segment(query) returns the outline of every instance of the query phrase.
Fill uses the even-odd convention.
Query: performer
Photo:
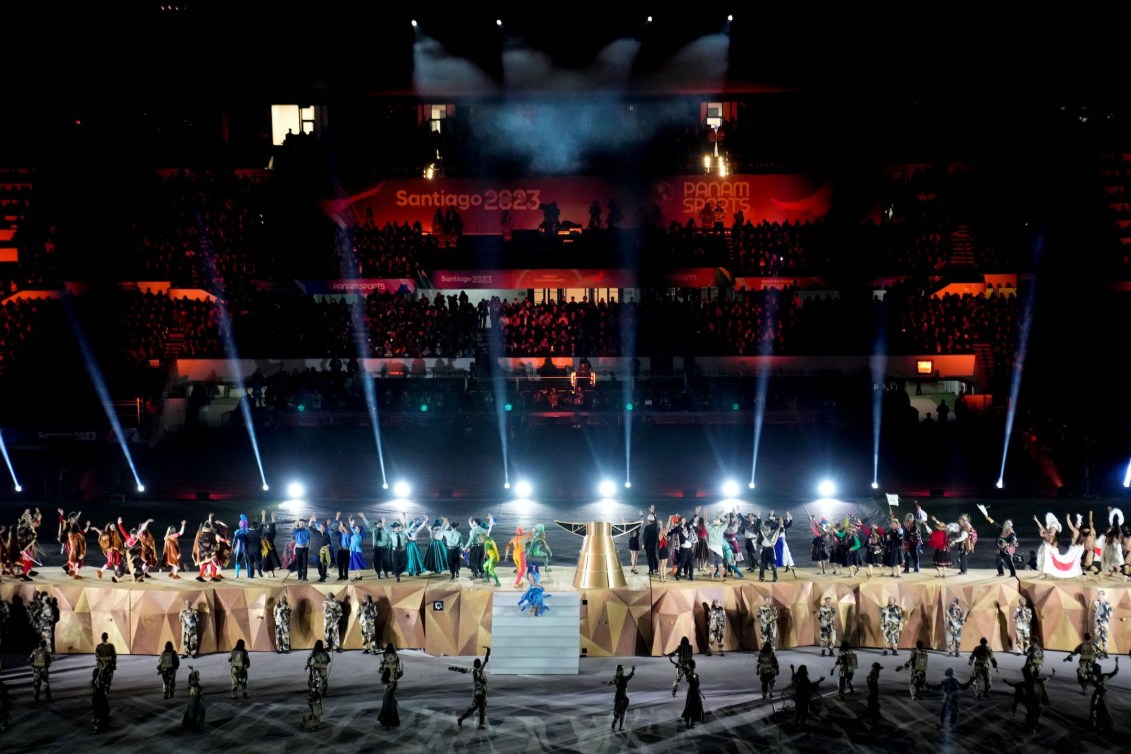
[[[895,578],[901,578],[901,570],[905,533],[903,528],[897,516],[891,512],[888,527],[884,535],[883,566],[888,569],[888,575]]]
[[[273,511],[268,522],[266,510],[261,510],[261,519],[259,527],[261,550],[262,569],[274,578],[276,570],[281,570],[283,566],[275,542],[277,531],[276,515]]]
[[[831,562],[831,549],[834,539],[831,526],[827,520],[823,518],[818,521],[809,513],[810,526],[813,537],[811,545],[811,558],[818,568],[818,572],[822,575],[826,575],[826,564]],[[836,563],[831,563],[834,576],[837,572]],[[753,521],[753,513],[748,518]]]
[[[219,551],[221,536],[214,530],[213,515],[210,513],[207,520],[198,528],[193,548],[193,563],[198,566],[199,570],[196,580],[200,582],[221,580],[221,565]]]
[[[171,641],[167,641],[158,662],[157,669],[162,680],[163,690],[163,699],[171,699],[174,695],[177,671],[179,667],[179,659],[176,651]]]
[[[988,641],[984,636],[970,655],[968,665],[975,667],[973,679],[980,682],[975,685],[975,694],[977,699],[990,694],[991,680],[989,671],[991,664],[995,672],[998,670],[998,665],[992,649],[988,647]]]
[[[523,529],[520,527],[516,529],[515,536],[510,539],[506,544],[503,556],[504,561],[510,556],[515,566],[515,572],[516,576],[514,586],[517,587],[521,586],[526,573],[525,550],[527,536]]]
[[[394,727],[399,727],[400,721],[397,698],[398,680],[389,670],[382,670],[381,680],[384,687],[382,706],[377,718],[378,722],[387,730]]]
[[[485,538],[483,544],[484,555],[482,569],[488,580],[493,580],[496,587],[501,585],[496,572],[496,565],[500,559],[500,555],[496,543],[489,533]]]
[[[876,525],[868,525],[862,522],[858,522],[859,531],[863,536],[863,545],[864,563],[867,569],[867,577],[872,578],[874,567],[879,567],[882,575],[885,532],[882,526]]]
[[[241,691],[244,699],[248,698],[247,684],[248,680],[248,670],[250,666],[250,657],[245,647],[244,639],[239,639],[230,654],[229,659],[232,682],[232,699],[237,698],[237,691]]]
[[[1093,642],[1091,633],[1085,632],[1083,636],[1084,641],[1064,658],[1064,662],[1070,662],[1074,656],[1079,656],[1079,663],[1077,671],[1077,678],[1082,690],[1081,694],[1086,694],[1088,679],[1091,673],[1092,666],[1099,654],[1099,650]]]
[[[681,638],[678,648],[667,655],[668,659],[676,668],[677,672],[677,676],[672,688],[672,696],[675,698],[680,681],[685,677],[689,667],[688,663],[693,659],[693,650],[687,636]]]
[[[861,551],[863,547],[859,534],[857,524],[846,517],[844,525],[836,532],[843,550],[844,563],[849,571],[849,575],[854,577],[862,565]]]
[[[637,523],[635,527],[629,531],[628,547],[630,559],[630,572],[635,575],[638,575],[637,566],[641,544],[641,524]],[[640,513],[640,520],[644,519],[642,510]],[[628,522],[622,520],[622,523],[627,524]]]
[[[642,532],[642,542],[648,564],[648,576],[659,576],[659,562],[658,553],[660,529],[653,505],[646,518],[646,522]]]
[[[118,517],[117,526],[123,538],[123,547],[127,568],[132,578],[135,583],[143,582],[147,574],[148,568],[146,550],[149,542],[143,542],[143,537],[148,531],[148,526],[155,519],[149,519],[133,529],[127,530],[124,526],[122,517]]]
[[[708,641],[707,656],[711,656],[711,645],[713,644],[717,646],[719,656],[724,656],[724,636],[726,624],[726,612],[720,604],[718,599],[714,599],[708,611]]]
[[[936,685],[926,684],[927,688],[931,690],[941,690],[944,696],[940,711],[939,726],[946,725],[948,717],[951,726],[957,726],[959,707],[959,691],[969,688],[974,683],[974,677],[964,683],[957,681],[954,676],[953,668],[947,668],[942,682]]]
[[[1017,654],[1027,654],[1030,646],[1031,638],[1031,628],[1033,616],[1033,611],[1029,606],[1026,598],[1021,596],[1017,607],[1014,612],[1015,629]]]
[[[1016,570],[1014,562],[1014,558],[1019,542],[1017,535],[1013,528],[1013,520],[1007,519],[999,524],[989,516],[987,506],[978,505],[979,509],[988,522],[998,528],[998,534],[996,542],[997,549],[995,562],[999,576],[1004,576],[1004,572],[1007,567],[1012,577],[1016,577]]]
[[[486,538],[494,524],[494,519],[489,513],[485,522],[475,517],[468,518],[469,528],[468,537],[463,549],[468,555],[468,563],[473,579],[487,576],[482,569],[482,564],[484,556],[483,545]]]
[[[771,696],[779,673],[779,664],[773,646],[768,642],[764,642],[757,658],[757,670],[761,684],[762,698],[764,700]]]
[[[618,664],[613,679],[605,684],[615,686],[613,718],[611,729],[616,731],[618,720],[620,724],[620,730],[623,731],[624,721],[630,699],[627,694],[627,684],[635,675],[635,665],[626,677],[622,665]]]
[[[401,575],[405,570],[407,562],[407,547],[408,541],[403,529],[403,523],[395,520],[392,524],[392,529],[389,535],[390,539],[390,560],[397,582],[400,583]]]
[[[205,712],[202,698],[203,694],[199,671],[189,666],[190,672],[188,678],[189,701],[182,720],[182,725],[185,729],[200,731],[205,723]]]
[[[700,687],[700,679],[695,669],[695,662],[692,658],[688,664],[688,670],[686,677],[688,684],[687,695],[684,708],[681,717],[685,723],[685,728],[692,729],[696,723],[705,722],[705,714],[703,706],[703,697]]]
[[[472,705],[457,718],[457,725],[461,728],[464,720],[477,712],[479,718],[478,729],[483,730],[485,726],[487,703],[487,677],[485,671],[490,655],[489,646],[482,661],[478,657],[474,661],[472,669],[456,666],[449,666],[449,670],[466,674],[472,673],[474,688]]]
[[[957,554],[959,574],[965,576],[968,572],[968,557],[974,550],[979,535],[966,514],[961,514],[957,521],[959,530],[952,544],[952,548]]]
[[[429,544],[424,557],[425,570],[436,575],[450,570],[448,559],[448,547],[444,536],[448,528],[446,519],[436,518],[431,526]]]
[[[936,577],[943,578],[947,577],[947,570],[951,565],[951,554],[952,548],[956,543],[961,544],[958,538],[965,539],[957,523],[944,523],[932,515],[930,519],[934,529],[931,534],[930,544],[934,551],[934,564],[936,568]]]
[[[904,537],[904,559],[902,573],[907,574],[913,569],[915,573],[920,573],[921,553],[924,540],[923,531],[927,529],[927,515],[916,502],[915,512],[906,514],[903,521]]]
[[[15,531],[15,545],[11,551],[19,556],[20,578],[23,582],[31,581],[33,577],[39,575],[32,567],[38,563],[34,555],[39,554],[38,537],[38,529],[42,522],[42,515],[37,507],[33,514],[30,509],[26,509],[20,518]]]
[[[545,566],[546,572],[550,571],[550,559],[552,555],[552,551],[548,543],[544,524],[539,523],[535,525],[530,533],[529,541],[527,542],[525,554],[527,583],[531,585],[541,585],[541,567]]]
[[[92,720],[95,733],[102,732],[109,726],[110,718],[109,691],[109,683],[96,667],[92,676]]]
[[[906,668],[910,669],[909,687],[911,699],[916,700],[921,699],[923,691],[926,687],[926,674],[928,666],[928,655],[922,640],[917,640],[915,648],[911,650],[910,656],[906,662],[894,668],[898,672]]]
[[[896,604],[895,596],[889,596],[886,607],[881,608],[881,619],[880,624],[883,637],[883,655],[886,656],[890,649],[892,656],[898,656],[898,645],[901,633],[904,627],[906,619],[906,614],[902,607]]]
[[[181,565],[181,555],[179,539],[183,535],[187,521],[182,520],[179,531],[172,526],[168,526],[163,542],[163,548],[161,560],[161,564],[170,567],[171,571],[170,578],[180,580],[179,572]]]
[[[398,653],[392,642],[388,642],[382,655],[379,670],[381,673],[387,670],[392,674],[394,678],[398,680],[404,676],[404,670]]]
[[[776,639],[779,616],[778,611],[771,595],[765,595],[763,605],[759,607],[757,614],[761,639],[763,643],[767,642],[776,649]]]
[[[366,594],[358,616],[363,645],[363,654],[376,653],[375,641],[376,637],[377,607],[370,594]]]
[[[316,640],[315,644],[306,661],[305,668],[310,678],[317,678],[319,691],[319,699],[327,694],[329,673],[332,657],[321,640]]]
[[[307,701],[309,713],[303,717],[304,730],[316,730],[320,727],[322,712],[322,694],[321,683],[316,674],[312,673],[308,675],[308,697]]]
[[[389,576],[389,570],[393,565],[390,555],[391,543],[390,531],[385,527],[385,519],[381,519],[375,524],[370,524],[362,511],[358,513],[359,517],[366,528],[370,531],[373,557],[373,568],[379,580]]]
[[[785,535],[771,518],[767,518],[761,522],[759,529],[758,542],[760,550],[759,580],[764,582],[767,567],[771,569],[773,582],[778,581],[777,572],[775,548],[778,538]]]
[[[1058,537],[1061,531],[1060,523],[1053,513],[1047,512],[1044,525],[1034,515],[1034,520],[1037,524],[1042,544],[1038,550],[1037,563],[1037,570],[1045,574],[1045,565],[1051,555],[1056,555],[1059,551]]]
[[[835,671],[839,671],[838,696],[843,700],[846,687],[850,693],[854,694],[855,692],[852,682],[854,673],[858,666],[858,659],[855,652],[851,649],[848,641],[844,640],[841,644],[839,654],[829,675],[830,679]]]
[[[793,526],[793,518],[791,513],[787,512],[784,517],[778,517],[778,528],[781,533],[781,535],[775,544],[775,562],[778,568],[783,568],[785,572],[789,572],[795,569],[795,563],[790,550],[787,539],[788,531]],[[796,578],[796,572],[794,574]]]
[[[1091,671],[1087,680],[1087,685],[1092,685],[1094,689],[1090,704],[1090,722],[1093,729],[1106,732],[1112,729],[1111,718],[1107,708],[1106,701],[1107,684],[1108,680],[1118,673],[1118,656],[1115,660],[1115,668],[1109,673],[1103,673],[1099,663],[1092,663]]]
[[[116,667],[116,649],[114,645],[108,641],[108,634],[104,632],[101,635],[101,643],[95,647],[96,666],[95,670],[97,675],[102,678],[108,692]]]
[[[41,690],[45,692],[46,702],[52,702],[50,683],[50,668],[52,661],[52,655],[46,642],[41,639],[35,650],[31,653],[29,661],[33,671],[33,685],[34,689],[33,698],[35,702],[39,701]]]
[[[183,600],[184,607],[179,613],[182,635],[182,657],[198,658],[199,650],[199,612],[191,606],[191,601],[187,599]]]
[[[810,681],[806,665],[800,665],[794,674],[790,685],[794,688],[795,712],[795,727],[802,728],[808,720],[810,713],[815,712],[814,717],[819,717],[820,702],[816,701],[820,698],[819,687],[820,683],[824,680],[824,676],[819,676],[816,681]]]
[[[406,541],[406,571],[409,576],[423,575],[426,571],[424,561],[417,541],[419,533],[427,526],[427,513],[422,517],[414,518],[412,522],[408,523],[402,511],[401,516],[401,523],[404,529],[404,534]]]
[[[447,549],[446,559],[451,581],[459,578],[462,560],[461,536],[458,530],[459,522],[449,523],[445,517],[442,521],[445,528],[443,532],[443,541]]]
[[[98,543],[106,559],[104,567],[96,570],[99,579],[103,578],[103,571],[107,570],[112,574],[111,580],[116,583],[122,559],[122,540],[115,525],[109,521],[102,530],[93,526],[89,527],[98,533]]]
[[[952,601],[946,612],[946,644],[948,656],[958,657],[960,653],[962,628],[967,618],[958,598],[956,597]]]
[[[1092,602],[1093,631],[1100,658],[1106,659],[1107,655],[1109,628],[1109,624],[1113,614],[1113,607],[1106,599],[1106,593],[1103,589],[1097,592],[1097,599]]]
[[[873,662],[871,670],[866,680],[868,690],[866,718],[871,724],[873,732],[880,725],[880,711],[879,688],[878,684],[879,672],[883,667],[877,662]]]
[[[151,570],[155,569],[159,569],[159,563],[157,551],[157,542],[152,532],[146,527],[138,532],[138,539],[140,547],[140,558],[142,573],[144,577],[149,578]]]
[[[821,656],[824,656],[827,649],[829,657],[833,656],[837,633],[835,625],[837,614],[831,597],[826,596],[817,612],[817,620],[819,628],[819,645],[821,649]]]
[[[363,545],[367,532],[360,522],[355,521],[351,516],[349,527],[349,557],[348,570],[351,582],[356,582],[362,580],[362,572],[367,569],[363,555]]]
[[[64,509],[59,508],[59,538],[67,555],[67,561],[63,569],[75,580],[82,578],[79,572],[82,567],[87,548],[85,534],[90,528],[89,520],[84,527],[80,527],[78,522],[81,516],[81,511],[65,515]]]
[[[1100,564],[1095,560],[1096,550],[1096,538],[1093,513],[1089,510],[1088,517],[1088,526],[1082,526],[1082,516],[1077,513],[1076,522],[1074,526],[1070,515],[1066,515],[1066,522],[1072,534],[1072,545],[1082,548],[1080,555],[1080,567],[1084,574],[1100,573]]]
[[[545,599],[552,595],[545,594],[544,588],[540,586],[530,586],[517,603],[523,613],[530,609],[532,617],[537,617],[550,609],[545,603]]]
[[[339,638],[340,624],[343,614],[342,604],[336,600],[333,592],[328,592],[323,604],[323,620],[324,634],[327,651],[342,652]]]
[[[291,649],[291,638],[290,633],[292,613],[292,609],[285,594],[281,594],[274,607],[275,636],[276,648],[277,653],[287,654]]]

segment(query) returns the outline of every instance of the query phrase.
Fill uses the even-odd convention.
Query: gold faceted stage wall
[[[880,608],[893,596],[909,615],[899,646],[910,649],[918,640],[935,649],[945,645],[945,609],[956,596],[969,616],[962,635],[962,650],[969,653],[984,636],[995,651],[1014,651],[1013,614],[1020,594],[1030,599],[1036,614],[1033,633],[1047,649],[1072,651],[1092,628],[1091,606],[1101,588],[1116,612],[1109,626],[1109,653],[1122,653],[1131,648],[1131,583],[1085,579],[1057,580],[1038,576],[998,577],[989,570],[940,579],[929,573],[893,577],[844,577],[780,574],[778,582],[760,582],[755,579],[650,582],[646,577],[629,576],[627,587],[575,589],[571,584],[572,570],[558,567],[546,593],[580,591],[579,655],[588,656],[658,656],[673,652],[685,635],[698,653],[707,650],[706,612],[712,601],[718,599],[728,615],[723,650],[756,651],[762,640],[756,615],[768,595],[778,610],[778,647],[816,646],[819,638],[815,612],[828,596],[837,608],[837,642],[847,639],[854,646],[881,647]],[[432,655],[475,656],[492,643],[491,618],[495,598],[517,600],[517,591],[497,591],[483,584],[439,578],[404,578],[401,582],[369,580],[346,585],[277,579],[225,580],[214,585],[154,578],[140,584],[68,579],[61,574],[26,583],[6,579],[0,585],[0,599],[25,603],[43,590],[58,601],[61,616],[56,628],[56,650],[62,653],[91,653],[104,631],[121,653],[158,655],[168,640],[181,650],[180,611],[187,599],[199,612],[201,652],[226,652],[241,638],[252,651],[274,651],[274,606],[284,593],[292,606],[292,647],[305,650],[324,637],[322,610],[326,595],[332,592],[345,604],[340,629],[345,649],[362,648],[358,611],[367,594],[377,606],[379,643],[423,650]]]

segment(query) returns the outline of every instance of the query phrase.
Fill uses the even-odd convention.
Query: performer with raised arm
[[[614,678],[606,683],[606,685],[615,685],[613,717],[611,729],[616,730],[619,721],[621,731],[624,731],[624,722],[629,702],[629,698],[627,694],[627,684],[634,676],[636,666],[632,666],[631,670],[626,676],[622,665],[617,664]]]
[[[978,508],[989,523],[997,527],[996,550],[995,562],[999,576],[1004,576],[1004,571],[1008,568],[1011,577],[1016,577],[1016,571],[1014,561],[1014,555],[1018,547],[1019,541],[1011,519],[1006,519],[1000,524],[990,517],[986,506],[979,504]]]
[[[905,533],[904,529],[896,515],[891,513],[887,529],[884,534],[883,566],[888,570],[888,575],[895,578],[901,578],[901,571]]]
[[[541,584],[541,569],[543,565],[548,573],[551,569],[550,564],[552,552],[547,539],[545,525],[538,522],[531,530],[525,553],[527,583],[532,586]]]
[[[79,525],[81,511],[65,515],[63,508],[59,508],[59,538],[67,555],[67,561],[64,565],[64,570],[75,580],[82,578],[79,572],[83,566],[87,548],[85,533],[91,528],[89,520],[84,527]]]
[[[958,722],[959,704],[959,692],[968,688],[974,683],[974,677],[964,683],[957,681],[952,668],[947,668],[942,682],[936,685],[926,684],[927,688],[931,690],[939,690],[943,692],[943,701],[940,711],[938,726],[944,725],[949,721],[950,726],[956,726]]]
[[[170,578],[180,580],[179,572],[181,565],[181,553],[179,539],[184,533],[187,521],[182,520],[179,532],[175,527],[169,526],[164,537],[161,564],[170,567],[171,571]]]
[[[677,672],[677,676],[672,688],[672,697],[676,695],[679,684],[686,675],[688,670],[688,664],[693,658],[693,649],[687,636],[683,636],[676,650],[674,650],[667,655],[668,659],[676,668]]]
[[[430,540],[425,553],[424,564],[426,571],[433,574],[439,574],[449,571],[448,552],[448,546],[445,539],[445,535],[449,527],[446,519],[436,518],[429,529]]]
[[[1112,722],[1106,703],[1107,684],[1108,680],[1118,673],[1118,657],[1116,657],[1114,669],[1109,673],[1103,673],[1101,667],[1098,662],[1093,663],[1086,683],[1095,688],[1090,702],[1090,722],[1093,729],[1100,731],[1110,731],[1112,727]]]
[[[428,514],[426,513],[421,517],[416,517],[410,523],[402,511],[400,520],[404,530],[406,553],[406,573],[410,576],[422,575],[427,572],[418,541],[419,533],[428,527]]]
[[[1082,572],[1086,575],[1100,573],[1100,565],[1096,558],[1096,536],[1093,513],[1089,510],[1087,527],[1082,525],[1082,516],[1077,513],[1075,526],[1070,515],[1066,515],[1066,522],[1072,534],[1072,544],[1081,548],[1080,557],[1080,565]]]
[[[910,656],[906,662],[894,668],[898,672],[906,668],[910,668],[909,688],[911,700],[920,700],[926,687],[926,677],[929,656],[922,640],[917,640],[915,648],[911,650]]]
[[[1099,650],[1093,641],[1090,632],[1085,632],[1083,636],[1084,641],[1068,654],[1063,661],[1070,662],[1074,656],[1079,656],[1079,661],[1077,672],[1077,676],[1082,695],[1086,694],[1088,679],[1092,670],[1092,666],[1099,654]]]
[[[275,542],[277,534],[277,527],[276,516],[273,511],[270,515],[270,521],[267,520],[267,514],[266,510],[261,510],[261,517],[259,527],[262,569],[274,579],[276,570],[281,570],[283,566]]]
[[[478,729],[485,729],[487,702],[487,677],[485,671],[490,655],[491,650],[488,646],[483,659],[475,658],[472,669],[456,666],[449,666],[449,670],[466,674],[471,673],[473,677],[473,700],[471,706],[457,718],[457,725],[462,728],[463,720],[478,712]]]
[[[1032,517],[1038,527],[1040,537],[1043,545],[1038,549],[1037,570],[1044,574],[1046,561],[1051,557],[1057,555],[1059,551],[1059,545],[1058,538],[1061,531],[1061,525],[1053,513],[1047,512],[1044,525],[1036,516]]]
[[[123,557],[122,548],[122,539],[114,522],[107,522],[104,528],[89,527],[98,534],[98,543],[106,559],[105,565],[97,570],[97,576],[102,579],[104,570],[111,572],[111,581],[117,583]]]

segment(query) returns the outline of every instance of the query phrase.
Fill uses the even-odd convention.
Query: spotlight
[[[412,19],[411,22],[412,27],[416,28],[418,26],[418,22],[414,19]]]
[[[736,497],[739,491],[739,485],[733,480],[726,480],[722,485],[722,491],[724,496],[728,498],[732,498]]]
[[[287,496],[291,499],[299,499],[304,497],[305,493],[304,485],[300,482],[295,481],[288,484],[287,489]]]
[[[393,493],[396,498],[400,499],[404,499],[408,497],[411,491],[410,485],[407,482],[402,481],[395,483],[393,489]]]
[[[878,482],[874,481],[871,484],[871,488],[874,489],[878,489]]]
[[[508,402],[504,406],[505,411],[507,412],[511,412],[513,408],[512,404]]]
[[[615,486],[613,482],[609,480],[604,480],[599,484],[598,490],[602,497],[603,498],[611,498],[615,493]]]
[[[751,489],[755,489],[755,485],[756,486],[754,481],[752,481],[748,483],[748,488]]]
[[[1003,488],[1003,480],[999,478],[995,484],[996,488],[1001,489]]]
[[[624,484],[624,487],[627,489],[631,488],[631,481],[626,480]]]
[[[508,481],[504,483],[504,489],[508,489],[507,490],[511,489],[511,485],[509,481]]]
[[[626,411],[630,412],[634,410],[634,404],[630,402],[627,402],[625,406]]]
[[[18,493],[19,493],[23,491],[23,489],[21,485],[17,484],[16,486],[15,484],[14,491]]]
[[[422,412],[426,412],[430,409],[427,403],[422,403],[420,407],[420,411]]]
[[[501,19],[497,19],[496,21],[496,25],[499,27],[500,27],[504,24],[503,23]]]
[[[139,483],[137,486],[137,490],[140,494],[141,493],[145,492],[145,487],[143,484]]]
[[[836,485],[830,480],[825,479],[819,483],[817,488],[819,496],[823,498],[830,498],[836,494]]]
[[[524,499],[529,498],[532,494],[533,488],[531,483],[525,480],[520,480],[515,485],[515,493],[517,497]]]
[[[650,14],[648,17],[647,15],[647,23],[651,23],[653,22],[653,18]]]
[[[382,484],[382,489],[387,490],[389,489],[389,486],[387,482]]]
[[[269,485],[266,483],[265,482],[262,486],[262,490],[266,492],[267,491],[269,491]]]

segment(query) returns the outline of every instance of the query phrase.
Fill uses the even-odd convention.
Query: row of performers
[[[837,522],[809,517],[813,536],[811,556],[821,574],[829,567],[835,576],[843,569],[851,576],[866,567],[870,576],[875,567],[887,575],[898,578],[905,573],[920,571],[923,545],[933,549],[932,563],[938,577],[946,577],[950,568],[956,568],[959,574],[967,574],[969,558],[979,540],[979,535],[968,515],[960,515],[954,522],[944,522],[926,512],[917,502],[914,510],[901,518],[894,512],[889,512],[887,524],[866,523],[858,516],[848,516]],[[995,528],[995,564],[998,574],[1016,576],[1017,567],[1024,565],[1047,575],[1065,578],[1088,573],[1131,576],[1131,527],[1124,524],[1122,511],[1108,506],[1108,528],[1097,534],[1093,513],[1089,511],[1086,526],[1081,514],[1065,517],[1072,536],[1066,552],[1061,551],[1059,540],[1062,528],[1055,515],[1049,512],[1043,524],[1034,516],[1043,544],[1028,564],[1018,555],[1019,539],[1012,520],[994,521],[986,506],[978,504],[978,508],[985,520]]]

